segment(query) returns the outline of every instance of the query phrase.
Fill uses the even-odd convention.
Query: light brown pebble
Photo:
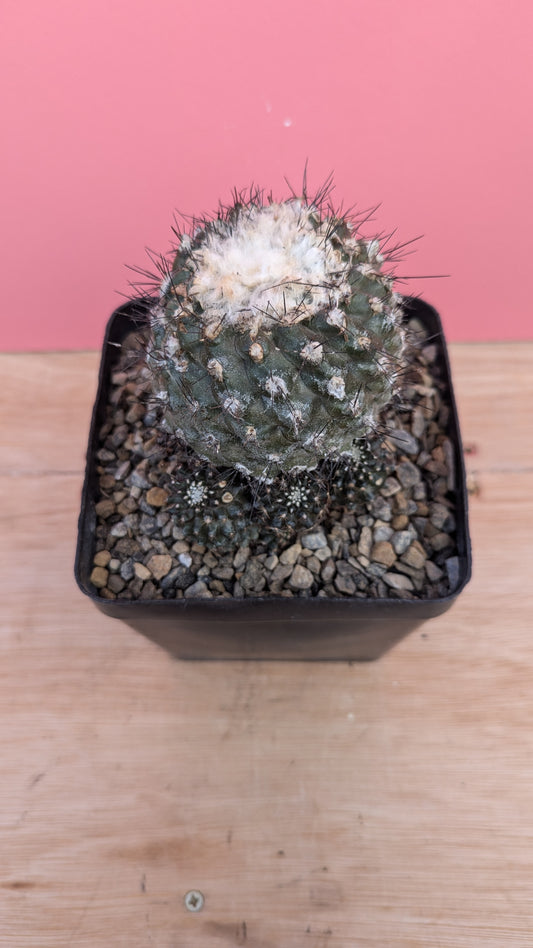
[[[393,565],[396,560],[396,554],[392,545],[389,541],[384,540],[376,543],[373,545],[371,553],[371,560],[382,564],[388,567]]]
[[[406,564],[417,569],[423,569],[427,559],[427,554],[421,545],[418,541],[414,541],[404,554],[402,556],[402,561]]]
[[[93,561],[94,565],[100,567],[106,567],[111,559],[111,553],[107,550],[102,550],[95,554]]]
[[[152,574],[150,570],[142,563],[136,562],[134,565],[134,569],[135,575],[139,580],[144,581],[149,579]]]
[[[153,576],[158,581],[168,574],[172,567],[172,557],[168,554],[155,554],[150,559],[147,565]]]
[[[115,593],[111,590],[107,588],[102,588],[100,591],[100,595],[104,598],[109,600],[113,600],[117,598]]]
[[[176,554],[187,553],[189,552],[190,546],[185,540],[179,540],[174,543],[172,547],[172,551],[176,553]]]
[[[407,526],[409,522],[408,517],[404,514],[399,514],[394,517],[392,522],[392,526],[395,531],[403,531]]]
[[[299,543],[295,543],[290,546],[285,550],[281,554],[279,558],[281,564],[286,565],[294,565],[296,562],[302,551],[302,547]]]
[[[433,550],[439,551],[445,548],[445,547],[453,545],[452,538],[447,534],[441,532],[430,538],[429,542]]]
[[[360,554],[369,558],[372,547],[372,531],[369,526],[364,526],[361,531],[361,534],[359,539],[358,546]]]
[[[110,499],[104,499],[95,504],[95,511],[97,516],[103,519],[106,519],[114,513],[116,508],[114,501]]]
[[[443,572],[432,560],[427,560],[425,564],[425,569],[428,579],[432,582],[436,582],[440,580],[443,576]]]
[[[108,570],[100,566],[95,566],[91,573],[90,577],[90,581],[96,588],[101,589],[106,587],[109,575]]]
[[[157,590],[155,584],[151,581],[149,581],[144,584],[139,596],[140,600],[150,600],[156,598]]]
[[[224,594],[226,591],[226,589],[223,582],[217,579],[212,579],[209,584],[209,587],[212,592],[217,593]]]
[[[163,507],[168,500],[169,495],[163,488],[157,487],[153,487],[147,491],[146,498],[147,502],[154,507]]]

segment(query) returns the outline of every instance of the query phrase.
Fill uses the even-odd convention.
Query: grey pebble
[[[388,522],[392,519],[392,513],[391,504],[382,497],[378,495],[374,499],[371,506],[372,511],[376,518]]]
[[[278,565],[279,559],[276,554],[271,554],[265,558],[264,564],[266,569],[272,571]]]
[[[116,594],[120,593],[125,588],[126,584],[124,580],[121,576],[117,574],[112,574],[109,578],[107,585],[110,590]]]
[[[446,571],[447,573],[451,592],[458,586],[460,573],[459,566],[459,556],[451,556],[445,562]],[[108,585],[109,587],[111,580],[110,578]]]
[[[388,437],[400,451],[410,455],[417,455],[419,451],[419,443],[416,437],[410,433],[400,429],[394,429],[388,432]]]
[[[421,474],[419,468],[409,461],[402,461],[397,467],[397,475],[401,483],[404,488],[414,487],[421,479]]]
[[[383,497],[390,497],[396,494],[401,489],[401,485],[395,477],[389,476],[385,481],[383,485],[380,489],[380,492]]]
[[[416,532],[409,529],[399,531],[393,534],[391,542],[396,553],[399,556],[406,552],[406,551],[416,536]]]
[[[398,590],[403,590],[412,591],[414,588],[413,583],[410,577],[404,574],[390,572],[384,574],[383,577],[384,582],[391,588]]]
[[[213,598],[213,594],[208,588],[205,582],[201,580],[199,580],[194,583],[185,589],[184,594],[185,598],[198,598],[202,599]]]
[[[312,587],[314,580],[313,573],[308,569],[300,564],[296,564],[293,569],[289,580],[289,584],[293,589],[302,590],[308,589]]]
[[[241,585],[245,590],[259,592],[266,586],[266,579],[262,565],[254,558],[250,558],[247,562],[246,567],[240,580]]]
[[[322,566],[321,573],[321,577],[324,583],[330,583],[335,575],[336,571],[336,565],[334,559],[330,557]]]
[[[327,547],[327,539],[324,531],[320,529],[310,533],[304,534],[301,538],[301,544],[304,548],[315,551],[316,550]]]
[[[353,596],[355,593],[357,588],[355,580],[353,576],[349,574],[344,575],[338,572],[333,583],[338,591],[346,595]]]
[[[247,561],[250,556],[250,547],[246,545],[241,545],[237,550],[235,554],[233,559],[233,563],[234,569],[238,571],[242,569],[245,565]]]
[[[373,538],[375,543],[382,541],[388,541],[393,535],[393,528],[386,525],[375,527],[373,533]]]
[[[134,571],[134,562],[132,558],[128,557],[122,564],[120,568],[120,574],[122,578],[126,582],[132,580],[135,574]]]

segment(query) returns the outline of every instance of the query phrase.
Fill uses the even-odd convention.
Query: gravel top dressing
[[[452,593],[460,581],[453,501],[455,462],[453,445],[448,435],[449,404],[438,366],[438,347],[428,338],[414,352],[401,408],[387,408],[380,417],[390,458],[384,481],[367,500],[361,498],[350,507],[330,503],[326,512],[307,528],[279,539],[261,528],[256,541],[218,550],[187,538],[182,525],[183,503],[190,504],[199,516],[210,485],[204,480],[205,462],[195,463],[188,448],[165,435],[161,412],[152,395],[141,339],[132,335],[123,345],[120,363],[113,374],[107,416],[99,435],[98,462],[99,492],[96,507],[98,521],[91,584],[104,599],[193,599],[263,597],[436,599]],[[223,504],[232,500],[232,483],[218,482]],[[182,489],[176,502],[176,476],[187,468],[186,490]],[[413,318],[407,327],[420,338],[423,328]]]

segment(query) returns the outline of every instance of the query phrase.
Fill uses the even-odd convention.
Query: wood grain
[[[72,568],[83,461],[98,361],[94,353],[1,356],[2,390],[0,670],[1,755],[0,804],[0,945],[10,948],[228,948],[492,948],[533,946],[533,605],[530,580],[533,526],[532,390],[533,344],[452,346],[452,363],[464,440],[477,448],[469,458],[480,492],[470,500],[475,577],[451,611],[419,629],[378,662],[369,664],[181,663],[121,623],[100,615],[75,587]],[[187,912],[182,899],[192,887],[203,891],[206,905],[198,915]]]

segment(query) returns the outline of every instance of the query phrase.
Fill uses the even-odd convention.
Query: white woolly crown
[[[210,321],[216,317],[223,325],[278,322],[289,325],[308,318],[328,305],[333,306],[350,295],[350,287],[344,282],[348,263],[327,238],[329,220],[320,221],[314,209],[296,199],[285,203],[249,207],[236,224],[211,230],[205,242],[190,254],[196,272],[189,291],[191,296],[198,300]]]

